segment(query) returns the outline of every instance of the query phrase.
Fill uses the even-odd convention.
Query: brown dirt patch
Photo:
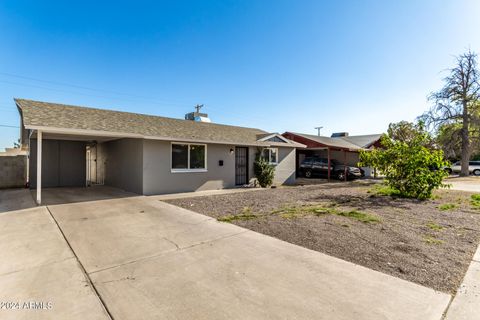
[[[395,198],[368,193],[372,186],[354,182],[279,188],[240,193],[172,200],[168,202],[218,219],[247,213],[247,219],[232,219],[231,222],[240,226],[377,270],[407,280],[445,292],[454,293],[460,284],[480,240],[480,210],[471,208],[469,192],[446,190],[439,190],[435,200],[423,201]],[[367,223],[337,214],[283,214],[274,211],[284,208],[301,207],[309,209],[313,206],[334,208],[339,212],[347,212],[355,210],[378,217],[381,221],[376,223]],[[438,209],[443,204],[455,205],[446,211]]]

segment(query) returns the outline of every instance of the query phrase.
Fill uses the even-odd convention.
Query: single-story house
[[[357,166],[359,161],[359,155],[361,150],[367,150],[376,147],[380,147],[380,139],[382,134],[361,135],[351,136],[346,132],[335,133],[330,137],[291,132],[286,132],[281,135],[290,140],[306,145],[306,148],[297,150],[296,163],[297,172],[300,165],[305,158],[311,156],[317,156],[328,159],[328,161],[334,160],[339,163],[351,166]],[[372,176],[373,173],[371,168],[363,168],[366,176]]]
[[[29,154],[28,177],[30,186],[37,189],[37,202],[41,203],[41,187],[70,187],[103,184],[140,194],[146,195],[226,188],[249,184],[254,179],[253,165],[257,152],[261,152],[275,167],[275,184],[286,184],[294,182],[295,170],[296,148],[305,146],[275,133],[270,133],[257,129],[132,113],[20,99],[15,99],[21,118],[21,143],[28,146]]]

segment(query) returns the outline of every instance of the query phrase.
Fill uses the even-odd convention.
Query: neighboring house
[[[131,113],[19,99],[15,99],[21,117],[22,145],[30,145],[29,176],[30,187],[37,188],[37,201],[41,202],[41,187],[85,186],[91,184],[103,184],[146,195],[227,188],[251,183],[253,177],[253,163],[257,152],[261,152],[276,166],[274,184],[293,183],[295,178],[295,148],[304,146],[275,133],[270,133],[257,129]]]
[[[5,151],[0,151],[0,156],[26,156],[28,153],[28,151],[22,148],[5,148]]]
[[[366,150],[380,146],[380,142],[381,134],[350,136],[345,132],[335,133],[330,137],[291,132],[286,132],[281,135],[290,140],[306,145],[306,148],[297,150],[296,166],[297,170],[300,164],[306,157],[314,155],[336,161],[342,164],[346,164],[350,166],[357,166],[359,159],[359,154],[361,150]],[[366,176],[372,176],[374,172],[369,168],[363,168]]]

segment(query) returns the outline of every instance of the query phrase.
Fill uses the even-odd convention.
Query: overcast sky
[[[261,128],[273,132],[295,131],[314,134],[316,126],[323,126],[322,135],[344,130],[354,134],[379,133],[385,131],[389,123],[413,119],[428,108],[427,94],[441,87],[444,70],[452,66],[455,56],[469,49],[480,52],[480,0],[343,1],[264,0],[212,1],[75,1],[40,1],[2,0],[0,6],[0,125],[18,126],[20,121],[12,98],[17,97],[182,118],[197,103],[205,104],[205,110],[214,122]],[[18,128],[0,127],[0,148],[11,146],[18,137]]]

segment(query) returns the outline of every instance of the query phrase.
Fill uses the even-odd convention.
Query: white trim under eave
[[[269,135],[260,139],[257,140],[259,141],[266,142],[266,140],[268,140],[274,137],[277,137],[286,143],[290,143],[290,141],[281,135],[277,133],[273,133]]]
[[[127,138],[133,138],[150,140],[169,141],[174,141],[192,143],[217,144],[227,145],[250,146],[260,146],[267,147],[271,146],[288,147],[294,148],[299,147],[301,148],[305,146],[301,144],[295,145],[291,144],[286,146],[282,143],[269,143],[265,142],[249,143],[239,143],[228,141],[214,141],[180,138],[167,137],[151,136],[147,136],[139,134],[130,133],[112,132],[103,131],[97,130],[75,129],[60,128],[40,126],[25,125],[25,129],[37,130],[41,130],[45,133],[67,134],[74,135],[97,136],[104,137]]]

